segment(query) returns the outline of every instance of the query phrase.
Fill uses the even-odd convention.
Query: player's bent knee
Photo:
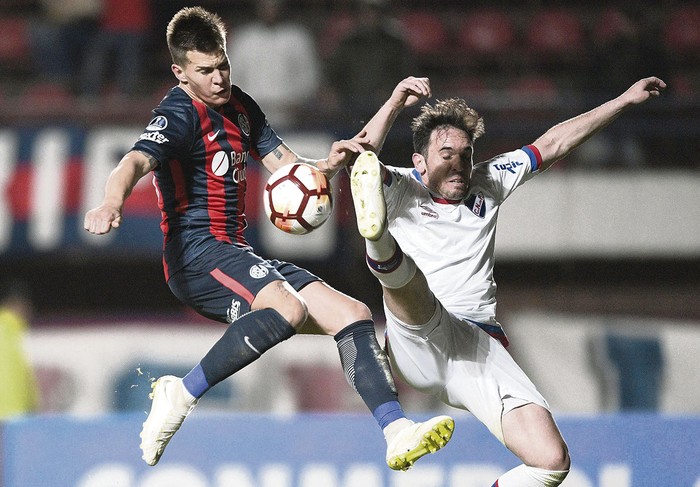
[[[357,321],[366,320],[372,319],[372,315],[370,310],[368,306],[361,302],[350,298],[347,307],[343,311],[345,319],[343,321],[349,323]]]
[[[551,446],[544,455],[540,467],[550,470],[561,471],[568,470],[570,466],[570,459],[568,449],[565,443],[563,442]]]
[[[293,299],[288,299],[276,309],[290,324],[293,327],[298,330],[305,324],[308,318],[308,309],[306,303],[301,299],[295,298]]]
[[[304,325],[308,317],[308,308],[304,299],[295,291],[291,287],[288,283],[281,281],[275,281],[264,287],[258,294],[252,304],[251,309],[261,309],[270,308],[274,309],[297,330]]]

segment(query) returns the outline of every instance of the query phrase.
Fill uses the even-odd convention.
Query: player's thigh
[[[428,285],[426,278],[420,269],[417,269],[415,274],[411,280],[405,285],[395,289],[383,287],[384,302],[386,306],[400,321],[413,325],[421,325],[430,320],[434,313],[436,300]]]
[[[309,311],[307,322],[302,329],[302,333],[335,335],[344,328],[355,322],[372,318],[369,308],[363,303],[333,288],[323,281],[316,281],[305,286],[300,292],[306,303]]]
[[[502,419],[504,414],[518,407],[532,403],[547,409],[547,403],[531,381],[500,342],[487,333],[475,323],[451,315],[450,324],[453,347],[449,355],[449,374],[446,387],[441,395],[442,400],[451,406],[470,411],[475,417],[487,427],[498,440],[505,444]]]
[[[261,290],[272,283],[285,281],[283,275],[269,262],[248,250],[225,244],[213,246],[171,276],[168,282],[170,289],[177,298],[204,316],[220,322],[230,323],[251,310],[254,301]]]
[[[414,326],[406,323],[397,318],[388,307],[385,306],[387,347],[393,366],[393,370],[414,388],[427,394],[441,395],[448,382],[450,371],[449,361],[453,346],[453,341],[449,323],[449,316],[442,306],[437,306],[429,320],[420,326]]]
[[[528,466],[551,470],[565,470],[569,468],[568,448],[549,410],[539,405],[530,403],[512,410],[504,414],[502,421],[505,445]]]

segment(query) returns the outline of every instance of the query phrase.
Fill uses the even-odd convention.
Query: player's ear
[[[171,69],[175,76],[178,80],[184,83],[187,83],[187,78],[185,75],[184,71],[180,66],[176,64],[172,64]]]
[[[425,158],[419,153],[413,153],[412,159],[414,166],[419,173],[419,174],[423,175],[426,171],[427,170],[426,165]]]

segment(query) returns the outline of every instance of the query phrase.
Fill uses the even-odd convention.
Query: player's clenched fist
[[[84,219],[84,228],[91,233],[99,235],[107,233],[113,228],[119,227],[121,220],[121,213],[119,209],[113,208],[103,205],[102,205],[87,212]]]

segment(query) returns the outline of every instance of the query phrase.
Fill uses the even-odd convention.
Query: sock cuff
[[[366,253],[366,261],[369,268],[378,273],[383,274],[392,272],[398,268],[402,262],[404,254],[400,247],[396,246],[394,254],[388,259],[384,261],[378,261],[373,259]]]
[[[391,422],[406,417],[398,401],[390,401],[380,405],[372,411],[374,417],[383,431]]]
[[[182,380],[184,389],[195,398],[199,398],[209,389],[209,385],[207,381],[201,364],[197,364]]]
[[[344,328],[339,331],[334,337],[335,341],[338,342],[349,336],[355,336],[363,334],[370,333],[375,334],[375,323],[371,320],[361,320],[350,324]]]

